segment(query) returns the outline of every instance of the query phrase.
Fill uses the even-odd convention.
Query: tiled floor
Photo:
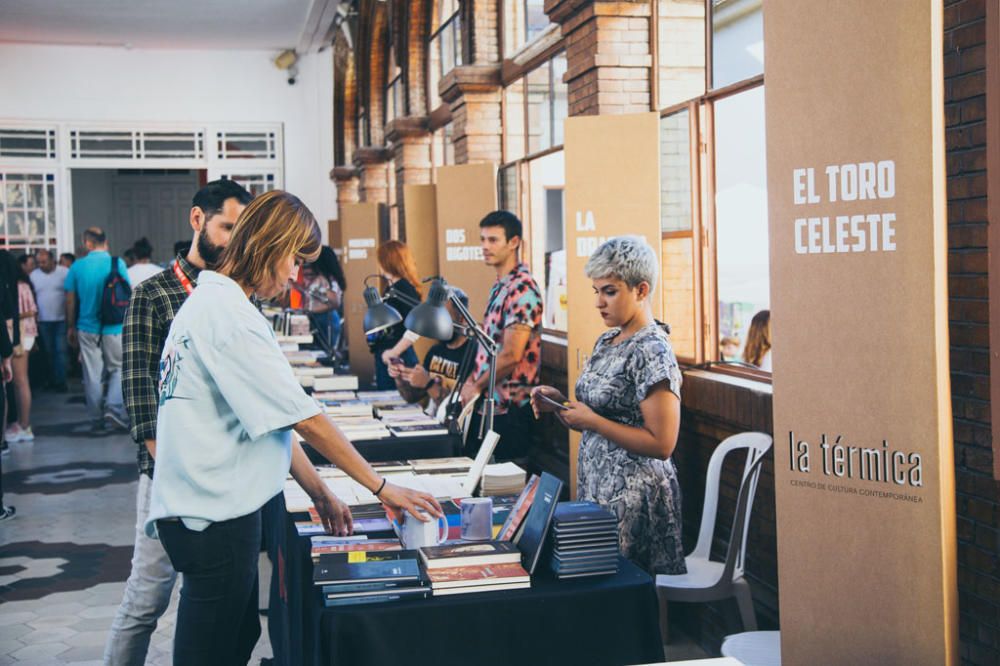
[[[12,443],[10,453],[3,456],[4,503],[16,507],[16,516],[0,523],[0,665],[100,664],[107,633],[122,596],[125,581],[129,574],[134,531],[136,482],[135,447],[127,433],[95,438],[87,434],[81,394],[37,393],[33,411],[36,439],[32,444]],[[147,664],[170,664],[178,585],[171,603],[153,635]],[[261,617],[263,633],[251,663],[272,655],[266,633],[266,617]]]

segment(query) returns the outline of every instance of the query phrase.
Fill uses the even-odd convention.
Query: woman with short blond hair
[[[376,474],[299,385],[266,319],[249,301],[252,294],[264,299],[281,295],[300,262],[314,260],[320,249],[320,233],[313,215],[299,199],[285,192],[273,191],[254,199],[240,215],[216,271],[202,270],[196,287],[175,316],[162,352],[156,457],[150,513],[144,528],[149,536],[160,538],[175,570],[184,574],[174,640],[174,664],[246,664],[260,633],[257,615],[257,561],[261,543],[261,507],[282,490],[292,461],[291,429],[389,506],[401,508],[426,521],[425,511],[440,516],[440,507],[431,496],[395,486]],[[338,525],[350,524],[349,510],[335,499],[340,514]]]

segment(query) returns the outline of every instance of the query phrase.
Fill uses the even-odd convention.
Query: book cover
[[[418,555],[415,550],[398,549],[393,551],[389,550],[357,551],[326,553],[319,556],[314,564],[314,569],[319,566],[331,566],[335,564],[358,563],[377,561],[390,561],[412,559],[417,559]]]
[[[520,553],[514,545],[508,542],[498,541],[488,541],[484,542],[463,542],[430,547],[424,547],[420,549],[420,554],[428,569],[504,563],[515,563],[520,562]]]
[[[416,559],[400,559],[379,561],[318,563],[313,570],[313,584],[331,584],[335,582],[365,582],[400,580],[418,580],[420,576],[420,570]]]
[[[396,580],[342,583],[325,584],[320,586],[322,594],[340,594],[356,592],[374,592],[388,590],[403,589],[407,589],[415,587],[427,587],[430,582],[423,578],[414,580]]]
[[[543,472],[532,504],[524,521],[524,526],[519,535],[516,543],[523,556],[522,562],[529,573],[533,574],[537,566],[562,488],[561,480],[547,472]]]
[[[508,583],[448,588],[439,588],[433,590],[433,596],[447,596],[461,594],[493,592],[522,589],[527,589],[531,587],[530,581]]]
[[[532,475],[525,487],[517,499],[501,529],[498,537],[500,540],[509,541],[513,539],[521,525],[533,502],[535,494],[537,490],[539,479],[538,475]]]
[[[577,523],[592,523],[617,522],[616,517],[611,511],[593,502],[587,501],[558,502],[554,517],[554,523],[558,526],[566,526]]]
[[[427,575],[433,589],[519,582],[531,581],[529,575],[519,563],[501,563],[484,565],[448,567],[439,569],[428,569]]]

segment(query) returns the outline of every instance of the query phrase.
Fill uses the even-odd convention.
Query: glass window
[[[439,92],[439,84],[441,76],[441,66],[440,35],[437,34],[440,26],[439,4],[432,3],[429,33],[428,47],[426,52],[427,82],[428,87],[427,94],[427,109],[429,113],[438,108],[442,103]]]
[[[728,85],[764,73],[763,20],[762,0],[712,0],[712,89],[718,89]]]
[[[521,80],[507,88],[507,110],[505,120],[505,129],[509,126],[507,137],[508,161],[521,157],[525,151],[530,154],[548,149],[563,142],[563,125],[568,112],[568,87],[562,80],[566,70],[565,54],[559,54],[552,60],[529,72],[525,78],[528,132],[527,145],[521,149],[518,145],[519,137],[523,137],[524,110],[519,103],[524,94]],[[517,118],[518,111],[523,115]]]
[[[688,109],[684,109],[661,119],[661,231],[668,232],[690,230],[692,223],[691,143],[690,113]]]
[[[705,0],[658,0],[657,39],[659,106],[663,108],[702,95],[705,89]]]
[[[764,88],[760,86],[739,94],[719,100],[715,105],[715,207],[717,255],[716,261],[719,317],[719,337],[736,337],[741,353],[752,316],[759,311],[769,309],[769,281],[765,143]]]
[[[526,151],[525,134],[524,80],[520,79],[504,89],[504,109],[505,161],[512,161],[520,159],[524,156]]]
[[[549,26],[549,20],[544,10],[544,0],[505,0],[503,4],[504,12],[504,56],[510,58],[522,48],[540,35]]]
[[[566,331],[567,325],[566,257],[564,242],[565,235],[564,208],[565,168],[563,151],[558,151],[527,162],[527,210],[523,211],[524,222],[530,238],[528,245],[531,270],[544,295],[543,324],[545,328]]]
[[[565,53],[561,53],[552,60],[553,94],[553,145],[560,145],[564,144],[564,122],[568,115],[568,84],[564,82],[564,76],[567,71],[567,62]]]
[[[55,177],[53,173],[0,173],[0,247],[27,252],[41,248],[52,249],[56,248],[55,189]]]
[[[432,135],[431,149],[432,153],[432,162],[435,167],[453,164],[455,164],[452,126],[450,124],[436,130]]]
[[[551,86],[551,71],[549,66],[545,65],[532,71],[527,75],[528,133],[528,153],[534,153],[552,146],[552,109]]]
[[[500,168],[498,174],[498,189],[499,209],[511,212],[520,217],[520,209],[518,197],[518,164],[513,164]]]

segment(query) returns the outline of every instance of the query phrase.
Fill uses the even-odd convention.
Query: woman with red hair
[[[377,261],[380,272],[394,291],[416,301],[421,301],[421,283],[418,275],[415,261],[407,245],[397,240],[392,240],[378,246]],[[398,354],[386,354],[402,340],[406,331],[404,324],[400,323],[369,335],[368,340],[369,347],[375,357],[376,375],[376,389],[381,390],[392,390],[396,388],[395,381],[389,374],[387,363],[392,362],[400,362],[409,367],[415,366],[418,362],[417,356],[411,346]],[[390,295],[385,302],[396,309],[404,319],[413,307],[394,295]]]

